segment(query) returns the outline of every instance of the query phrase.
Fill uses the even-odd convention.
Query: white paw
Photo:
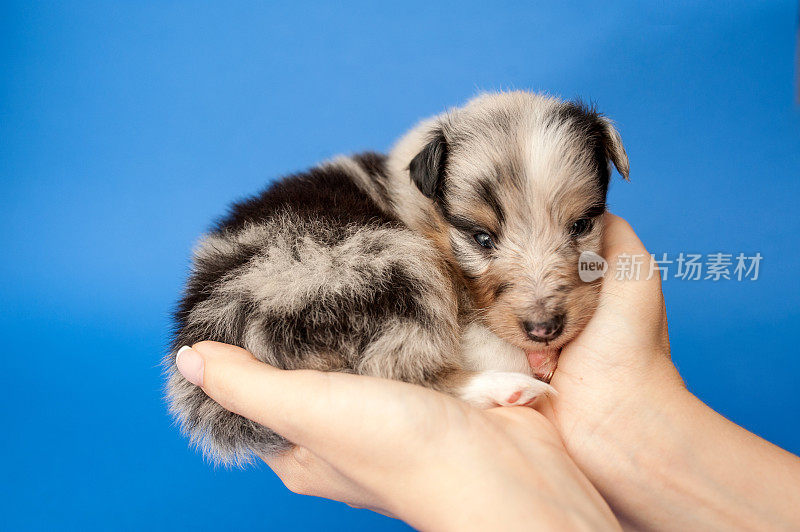
[[[513,372],[485,371],[476,375],[462,387],[459,395],[461,399],[479,408],[488,408],[496,406],[519,406],[528,404],[544,394],[555,395],[555,389],[548,384],[525,374]]]

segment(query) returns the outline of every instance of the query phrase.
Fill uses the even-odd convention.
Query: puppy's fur
[[[266,428],[223,409],[178,373],[173,359],[179,347],[210,339],[243,346],[264,362],[286,369],[305,368],[380,376],[424,385],[462,398],[478,406],[525,404],[551,388],[531,375],[545,377],[554,371],[558,349],[582,330],[596,307],[599,284],[580,282],[577,263],[581,250],[600,252],[601,225],[612,162],[627,180],[628,161],[618,133],[609,121],[586,106],[524,91],[482,95],[464,106],[423,122],[400,140],[388,157],[374,153],[342,157],[279,181],[259,195],[236,205],[196,247],[193,269],[178,310],[172,352],[165,357],[168,375],[167,394],[171,409],[190,438],[213,460],[229,464],[246,462],[254,453],[265,455],[283,450],[290,444]]]

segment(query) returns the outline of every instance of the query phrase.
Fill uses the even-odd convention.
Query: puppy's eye
[[[491,249],[495,248],[495,245],[490,235],[486,233],[480,232],[473,235],[473,237],[478,244],[484,248]]]
[[[585,235],[592,227],[592,218],[582,218],[575,221],[570,228],[570,236],[576,238]]]

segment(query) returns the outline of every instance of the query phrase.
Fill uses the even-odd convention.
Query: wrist
[[[483,434],[479,437],[435,446],[446,451],[435,457],[428,457],[411,469],[411,474],[403,484],[393,483],[387,492],[387,500],[391,501],[392,512],[415,528],[425,530],[485,530],[513,523],[529,523],[537,516],[529,512],[534,494],[526,493],[527,486],[519,481],[522,471],[516,471],[516,475],[509,475],[507,461],[504,456],[508,452],[501,450],[493,452],[485,448]],[[524,511],[524,515],[509,515],[520,511]]]
[[[683,387],[673,385],[642,387],[643,393],[634,394],[619,406],[606,423],[599,425],[590,444],[592,451],[584,453],[580,465],[614,510],[621,522],[633,528],[676,529],[791,528],[797,524],[796,509],[800,495],[780,487],[796,485],[791,479],[800,475],[800,461],[724,418]],[[760,474],[772,480],[767,483],[759,482]]]
[[[398,503],[395,513],[416,528],[442,530],[528,530],[533,522],[542,528],[564,530],[599,530],[619,527],[616,520],[604,500],[575,464],[558,439],[540,438],[533,434],[522,443],[502,432],[498,433],[489,429],[478,438],[453,443],[448,449],[448,453],[422,471],[402,496],[395,499]]]

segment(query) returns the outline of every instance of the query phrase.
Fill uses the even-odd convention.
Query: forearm
[[[671,387],[637,399],[639,404],[618,412],[636,412],[624,420],[620,413],[613,424],[607,423],[598,429],[595,445],[602,445],[602,453],[592,460],[589,475],[625,525],[631,528],[666,529],[800,529],[800,459],[760,438],[722,417],[683,388]]]

